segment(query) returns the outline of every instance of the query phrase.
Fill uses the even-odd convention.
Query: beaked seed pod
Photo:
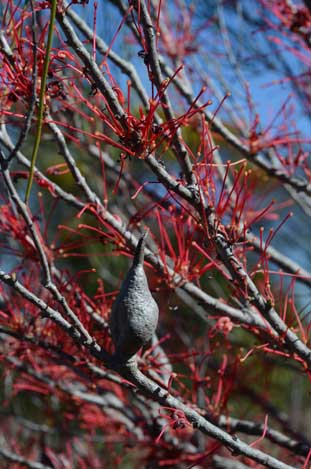
[[[110,320],[110,325],[113,342],[115,346],[115,356],[121,361],[127,361],[136,354],[141,347],[147,345],[150,341],[157,327],[159,311],[157,304],[151,294],[143,267],[145,242],[147,235],[147,231],[139,240],[135,253],[132,265],[127,275],[122,284],[121,289],[113,305]]]

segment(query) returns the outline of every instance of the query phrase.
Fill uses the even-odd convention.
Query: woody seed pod
[[[145,241],[147,236],[147,231],[139,240],[135,253],[132,265],[127,275],[122,284],[121,289],[113,305],[110,320],[110,325],[113,342],[115,346],[115,356],[121,361],[127,361],[136,354],[141,347],[147,345],[150,341],[157,327],[159,310],[157,305],[150,292],[143,265]]]

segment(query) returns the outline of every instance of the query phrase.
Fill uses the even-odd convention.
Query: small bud
[[[140,348],[148,344],[151,340],[157,327],[159,310],[157,305],[150,292],[143,265],[145,241],[147,236],[147,231],[139,240],[135,253],[132,266],[122,284],[121,289],[113,305],[110,320],[110,325],[113,342],[115,346],[115,354],[118,359],[122,361],[126,361],[137,353]]]

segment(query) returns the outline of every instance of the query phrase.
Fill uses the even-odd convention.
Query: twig
[[[52,45],[54,25],[57,7],[57,0],[52,0],[49,23],[48,36],[46,48],[42,75],[41,78],[41,84],[39,100],[37,123],[37,126],[33,150],[31,158],[31,166],[30,171],[25,197],[25,202],[27,203],[29,199],[34,173],[34,168],[36,161],[38,153],[41,137],[43,122],[43,118],[45,103],[46,84],[47,80],[49,66],[50,60],[50,54]]]
[[[87,72],[93,79],[98,89],[106,99],[113,113],[117,116],[120,123],[125,130],[128,128],[127,117],[114,92],[111,86],[105,78],[98,66],[92,57],[78,37],[68,20],[64,12],[57,12],[57,18],[58,22],[62,29],[67,39],[68,43],[74,50],[84,64],[87,70]]]
[[[144,376],[138,369],[136,364],[132,362],[120,369],[120,373],[139,388],[143,392],[163,406],[181,410],[189,422],[197,429],[209,436],[215,438],[233,451],[235,455],[242,454],[262,464],[267,467],[277,469],[294,469],[294,468],[258,450],[251,447],[236,437],[230,435],[211,423],[205,419],[197,412],[181,402],[162,389],[156,384]]]
[[[235,323],[258,327],[265,330],[267,326],[264,321],[251,310],[244,308],[242,311],[229,305],[206,293],[196,285],[187,281],[168,267],[168,274],[174,277],[175,284],[193,299],[200,306],[193,311],[198,313],[202,319],[207,320],[209,316],[229,316]],[[106,209],[101,204],[101,202],[94,192],[92,192],[88,186],[87,188],[85,179],[75,164],[75,162],[58,127],[56,125],[58,132],[55,133],[60,149],[66,160],[73,166],[75,179],[80,186],[85,187],[85,193],[90,203],[92,203],[98,212],[108,224],[122,236],[130,248],[134,251],[138,241],[136,237],[119,221]],[[48,183],[57,196],[64,200],[67,203],[80,211],[86,204],[71,194],[66,192],[55,183],[49,179],[36,169],[35,174],[43,181]],[[163,265],[160,258],[146,248],[146,260],[160,272],[163,272]],[[19,151],[16,158],[25,166],[29,169],[29,161]],[[3,138],[0,133],[0,140],[9,145],[7,138]],[[205,307],[208,313],[202,311],[201,307]],[[95,215],[91,210],[90,214]]]
[[[34,113],[36,102],[37,72],[38,74],[37,57],[37,51],[36,28],[36,15],[34,9],[33,0],[31,0],[32,18],[32,24],[31,28],[33,45],[33,54],[32,77],[32,82],[31,97],[29,102],[29,106],[26,115],[25,122],[24,126],[14,147],[6,159],[8,162],[14,159],[14,158],[27,138],[31,125],[32,118]],[[14,55],[9,46],[3,33],[4,32],[0,32],[0,41],[2,46],[2,50],[6,56],[14,71],[16,68]]]
[[[5,460],[10,461],[13,463],[17,463],[23,466],[25,466],[31,469],[53,469],[52,467],[41,463],[28,460],[18,455],[10,450],[8,450],[0,446],[0,456],[5,459]]]
[[[215,419],[215,424],[224,429],[231,432],[240,432],[245,433],[248,435],[260,436],[265,434],[265,438],[278,445],[298,455],[307,456],[310,449],[310,446],[309,446],[303,442],[295,440],[290,438],[278,431],[264,425],[258,422],[237,419],[221,415],[219,418]]]
[[[111,50],[101,37],[96,34],[96,45],[98,52],[105,56],[106,55],[110,58],[113,63],[119,67],[119,69],[129,77],[133,86],[145,107],[149,107],[149,98],[137,72],[135,68],[131,63],[120,57],[120,55]],[[70,8],[66,9],[66,14],[72,21],[75,25],[84,35],[87,39],[92,40],[94,34],[91,28],[87,25],[85,21]],[[160,118],[156,120],[160,122]]]
[[[7,162],[0,156],[0,162],[4,179],[10,195],[30,232],[39,257],[43,272],[43,284],[47,290],[49,290],[63,308],[65,313],[79,331],[84,340],[89,343],[94,342],[90,335],[76,315],[69,306],[64,296],[60,294],[58,289],[52,280],[48,259],[43,245],[42,244],[42,239],[37,228],[30,215],[26,204],[20,198],[12,182],[9,170],[7,166]]]

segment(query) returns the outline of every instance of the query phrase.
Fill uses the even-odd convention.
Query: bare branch
[[[13,463],[17,463],[23,466],[25,466],[31,469],[53,469],[52,466],[48,466],[44,464],[42,464],[38,462],[31,461],[24,458],[15,453],[0,446],[0,456],[7,461],[9,461]]]

